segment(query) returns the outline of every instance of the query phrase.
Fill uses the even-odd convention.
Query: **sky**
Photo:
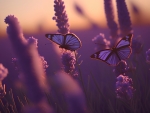
[[[54,15],[54,9],[53,4],[54,6],[54,0],[0,0],[0,36],[2,36],[6,35],[6,29],[7,25],[4,23],[4,19],[9,15],[13,15],[17,17],[24,32],[29,33],[33,33],[37,32],[39,28],[41,28],[45,31],[52,31],[57,30],[56,23],[52,18]],[[104,5],[103,0],[64,0],[65,5],[66,7],[66,11],[69,19],[70,29],[75,30],[89,29],[91,26],[90,22],[87,20],[89,20],[97,24],[98,26],[106,28],[107,26],[104,9]],[[127,4],[130,14],[133,25],[150,25],[150,10],[149,3],[150,5],[150,0],[126,0]],[[86,16],[80,15],[75,9],[74,5],[75,3],[82,8]],[[140,12],[140,16],[138,16],[132,13],[132,4],[133,4],[138,7]],[[113,2],[115,14],[117,14],[115,0],[113,0]],[[117,20],[117,15],[116,17],[116,22]]]

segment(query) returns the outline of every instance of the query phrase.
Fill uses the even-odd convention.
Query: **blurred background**
[[[47,75],[53,74],[57,69],[61,61],[57,54],[53,48],[52,43],[45,38],[45,33],[56,33],[58,29],[54,20],[51,19],[54,17],[54,0],[0,0],[0,61],[9,71],[9,75],[4,81],[4,83],[8,82],[11,84],[7,84],[6,88],[12,87],[12,83],[15,87],[18,82],[13,82],[18,80],[18,73],[16,72],[11,60],[15,57],[15,53],[14,53],[10,42],[6,34],[6,29],[7,25],[3,22],[7,15],[13,15],[18,18],[19,21],[24,33],[24,36],[27,38],[32,36],[38,39],[38,46],[39,54],[45,57],[45,59],[48,63],[49,67],[47,70]],[[110,35],[106,20],[104,8],[104,0],[64,0],[65,5],[66,7],[66,11],[68,15],[71,32],[75,33],[82,41],[82,47],[78,51],[79,55],[81,55],[80,61],[84,60],[81,66],[82,73],[86,81],[91,70],[96,77],[97,75],[97,80],[101,80],[100,84],[104,83],[106,84],[114,77],[114,82],[112,82],[112,87],[115,82],[115,76],[111,76],[112,72],[112,67],[110,67],[104,63],[96,60],[91,60],[90,57],[95,51],[94,50],[95,44],[90,40],[94,37],[100,33],[104,33],[104,34],[107,39]],[[145,50],[149,49],[150,27],[150,10],[149,3],[150,5],[150,0],[126,0],[127,5],[130,15],[133,27],[134,33],[134,38],[140,35],[143,40],[145,44]],[[115,17],[117,23],[117,13],[115,0],[113,2]],[[105,70],[104,67],[110,68],[110,72]],[[102,74],[105,71],[104,75],[99,76],[101,72]],[[110,73],[106,75],[106,72]]]
[[[0,38],[2,38],[6,37],[6,26],[7,26],[4,22],[5,17],[8,15],[15,15],[18,19],[19,20],[23,30],[25,34],[35,34],[41,32],[56,32],[57,29],[55,21],[51,19],[54,15],[54,11],[53,4],[54,6],[53,0],[43,0],[45,1],[37,0],[27,0],[23,1],[13,0],[14,1],[8,0],[0,0]],[[90,29],[92,25],[90,24],[96,24],[98,27],[103,28],[107,28],[107,26],[104,9],[104,4],[103,0],[64,0],[69,20],[69,22],[71,30],[77,30],[77,31]],[[150,25],[150,6],[149,8],[150,1],[148,0],[126,0],[127,5],[129,10],[133,26],[145,26]],[[113,0],[114,10],[116,18],[117,22],[117,18],[116,13],[117,15],[115,0]],[[81,8],[83,12],[82,13],[77,10],[76,11],[76,6],[80,7]]]

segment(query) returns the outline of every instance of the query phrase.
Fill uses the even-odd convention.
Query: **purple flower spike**
[[[33,37],[29,37],[27,40],[27,41],[32,43],[33,42],[34,43],[37,48],[38,46],[37,47],[38,41],[39,40]]]
[[[107,24],[110,30],[111,37],[113,38],[117,38],[118,32],[118,27],[115,21],[114,20],[114,14],[112,4],[112,0],[104,0],[104,5],[105,11],[107,22]]]
[[[116,68],[112,71],[115,72],[117,76],[121,74],[124,75],[126,71],[127,67],[127,65],[126,61],[123,60],[115,67]]]
[[[14,65],[15,69],[19,74],[20,70],[20,69],[18,65],[18,59],[16,58],[12,58],[12,64]]]
[[[85,99],[83,92],[80,87],[78,83],[69,75],[63,71],[59,71],[53,76],[51,76],[51,85],[57,89],[58,93],[63,94],[66,100],[68,106],[67,107],[69,112],[67,113],[88,113],[88,110],[86,106]]]
[[[55,25],[57,25],[59,29],[58,32],[62,34],[66,34],[69,33],[69,29],[70,31],[69,27],[68,18],[65,10],[65,6],[63,1],[61,0],[54,0],[55,6],[54,4],[55,17],[53,17],[53,20],[55,20],[57,24]]]
[[[127,76],[119,75],[117,78],[116,86],[116,90],[117,98],[131,99],[133,95],[134,90],[132,86],[133,82],[132,84],[132,79]]]
[[[47,69],[49,65],[48,65],[46,60],[45,60],[43,56],[40,56],[43,67],[44,71],[46,71],[46,69]]]
[[[126,36],[128,34],[132,33],[132,27],[130,26],[132,26],[129,14],[126,3],[125,4],[125,0],[116,0],[117,4],[118,15],[119,25],[120,23],[120,28],[122,36]]]
[[[41,67],[42,66],[40,60],[39,56],[34,44],[28,44],[24,37],[23,38],[23,34],[19,25],[19,23],[16,17],[12,16],[7,16],[9,17],[6,17],[5,21],[9,26],[7,28],[7,32],[10,39],[13,45],[15,51],[17,55],[19,64],[20,64],[21,71],[23,71],[25,78],[26,78],[25,83],[29,89],[29,92],[32,91],[38,91],[34,96],[33,93],[30,96],[32,97],[33,101],[38,101],[38,98],[40,99],[41,99],[41,95],[43,95],[43,94],[39,88],[42,86],[39,86],[43,84],[39,83],[41,84],[37,83],[42,81],[37,81],[38,79],[37,77],[44,75],[43,71]],[[35,99],[36,95],[35,97],[36,94],[39,97]],[[34,85],[33,83],[34,80]],[[37,64],[39,65],[36,65]]]
[[[24,47],[25,44],[27,44],[27,42],[23,36],[22,29],[21,29],[17,18],[15,17],[13,16],[15,15],[10,15],[5,18],[5,23],[9,25],[7,28],[7,32],[8,36],[13,43],[12,43],[14,47],[17,54],[20,54],[17,52],[21,52],[21,51]],[[12,37],[14,38],[11,38]]]
[[[47,89],[46,78],[42,76],[45,75],[41,60],[37,50],[36,44],[36,40],[32,38],[31,38],[27,41],[24,37],[20,26],[18,21],[16,17],[10,15],[6,17],[5,22],[8,24],[7,31],[8,36],[11,41],[13,47],[17,57],[20,70],[22,72],[23,80],[22,82],[24,83],[27,93],[28,98],[37,106],[42,105],[39,103],[43,103],[45,100],[45,92],[48,88]],[[43,113],[52,113],[49,111],[45,112]],[[45,104],[47,104],[46,101]],[[34,113],[33,111],[32,113]]]
[[[69,52],[64,52],[62,55],[62,63],[64,67],[65,72],[68,73],[72,73],[73,72],[75,68],[76,60],[74,54],[72,52],[68,51]]]

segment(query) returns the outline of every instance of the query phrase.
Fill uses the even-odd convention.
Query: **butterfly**
[[[59,45],[60,48],[65,48],[63,49],[74,51],[80,48],[82,44],[81,43],[80,39],[74,34],[73,33],[69,33],[64,35],[62,34],[45,34],[46,37],[53,42]]]
[[[126,36],[121,39],[116,45],[116,46],[110,49],[107,49],[101,50],[91,55],[91,59],[92,58],[103,61],[109,65],[112,66],[116,66],[121,62],[119,61],[124,60],[128,58],[129,58],[132,52],[131,45],[133,34],[130,34]]]

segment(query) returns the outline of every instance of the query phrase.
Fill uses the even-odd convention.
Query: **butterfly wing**
[[[102,50],[95,53],[91,55],[91,59],[92,58],[103,61],[109,65],[112,66],[116,66],[120,61],[119,57],[117,55],[113,50],[109,49],[104,49],[106,50]]]
[[[66,34],[65,37],[65,43],[66,49],[73,51],[76,50],[81,47],[81,42],[79,38],[74,34],[70,33],[72,34]]]
[[[131,45],[133,34],[130,34],[124,37],[119,41],[115,47],[115,48],[119,48],[124,47],[131,46]]]
[[[74,34],[71,33],[69,34],[64,35],[60,34],[46,34],[45,36],[50,40],[59,45],[60,45],[61,48],[65,48],[65,49],[73,51],[76,50],[81,47],[81,42],[79,38]]]
[[[129,58],[130,54],[131,56],[132,50],[130,46],[131,46],[131,45],[133,34],[130,34],[126,36],[121,39],[117,44],[115,48],[116,49],[116,53],[120,60],[124,60],[128,58]]]
[[[64,41],[64,35],[60,34],[46,34],[45,36],[50,40],[55,43],[59,45],[63,45]]]
[[[132,51],[131,47],[129,46],[131,46],[131,42],[132,40],[133,34],[130,34],[124,37],[119,41],[115,47],[116,48],[102,50],[97,52],[96,53],[91,55],[91,59],[92,58],[104,61],[106,63],[112,66],[114,66],[118,65],[121,60],[125,60],[125,59],[129,58],[130,54],[131,56]]]
[[[129,58],[130,54],[131,56],[132,50],[130,46],[125,46],[127,47],[124,47],[117,49],[117,54],[119,58],[119,59],[124,60],[128,58]]]

